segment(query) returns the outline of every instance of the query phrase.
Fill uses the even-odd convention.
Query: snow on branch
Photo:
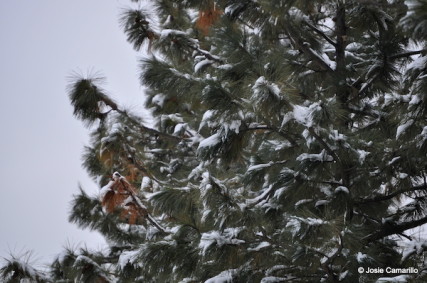
[[[239,245],[245,243],[245,241],[237,238],[238,234],[241,232],[242,228],[227,228],[223,231],[213,231],[207,232],[202,234],[201,239],[199,245],[199,249],[201,249],[201,254],[205,255],[207,251],[213,246],[221,247],[225,245]]]
[[[295,159],[298,161],[303,161],[308,160],[312,162],[318,161],[319,162],[329,162],[333,161],[333,158],[330,154],[329,156],[324,148],[319,154],[312,154],[304,153],[300,155]]]
[[[108,213],[113,211],[118,208],[122,208],[124,210],[121,216],[129,218],[129,224],[135,224],[138,216],[144,218],[160,231],[166,234],[166,231],[152,216],[148,211],[147,207],[145,206],[137,195],[137,191],[126,179],[117,172],[114,172],[112,179],[106,186],[101,189],[101,196],[102,204]]]

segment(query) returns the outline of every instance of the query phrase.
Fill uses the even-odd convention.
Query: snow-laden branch
[[[141,215],[145,216],[148,221],[160,231],[166,234],[166,230],[151,216],[146,207],[135,193],[135,189],[132,189],[132,186],[126,179],[116,172],[112,175],[115,176],[121,176],[119,177],[118,177],[118,181],[122,184],[124,189],[129,193],[133,201],[137,206]]]

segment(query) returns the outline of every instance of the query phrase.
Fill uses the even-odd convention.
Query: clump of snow
[[[393,93],[387,93],[386,95],[385,93],[384,100],[384,106],[386,106],[394,102],[399,100],[399,96],[397,94]]]
[[[165,100],[166,100],[166,96],[164,94],[160,93],[158,94],[156,94],[152,99],[152,103],[159,106],[159,107],[163,107]]]
[[[318,154],[312,154],[304,153],[300,155],[295,159],[298,161],[302,161],[307,160],[311,161],[328,162],[333,161],[333,157],[327,154],[326,150],[324,149]]]
[[[339,281],[341,281],[348,275],[349,271],[347,270],[339,274],[339,279],[338,277]]]
[[[259,164],[248,166],[250,167],[246,170],[249,172],[250,171],[256,171],[266,168],[270,167],[270,166],[275,163],[272,162],[268,162],[270,163],[263,164]]]
[[[290,112],[286,113],[283,117],[283,119],[280,127],[281,129],[290,121],[294,118],[294,116],[292,112]]]
[[[307,146],[310,147],[313,142],[315,141],[315,137],[313,137],[310,133],[308,129],[305,129],[302,134],[306,141]]]
[[[409,103],[411,105],[416,105],[420,103],[422,99],[421,99],[419,95],[413,95]]]
[[[334,193],[335,191],[335,195],[336,194],[340,192],[343,192],[347,194],[349,194],[349,191],[347,187],[343,186],[339,186],[335,189]]]
[[[417,70],[421,70],[426,67],[427,63],[427,56],[422,56],[417,58],[407,66],[408,70],[412,70],[410,69]]]
[[[394,157],[392,160],[387,163],[387,166],[391,165],[400,159],[402,158],[399,156],[398,157]]]
[[[270,185],[268,188],[264,189],[263,193],[256,197],[252,199],[247,199],[246,202],[247,205],[251,205],[259,203],[261,199],[262,200],[265,199],[268,194],[270,194],[273,189],[273,185]]]
[[[367,255],[360,252],[358,252],[356,256],[356,258],[358,262],[358,263],[362,263],[368,259],[369,257]]]
[[[214,277],[211,278],[205,281],[205,283],[229,283],[233,282],[233,277],[237,274],[237,270],[235,269],[229,269],[231,270],[227,270],[220,273]]]
[[[327,54],[323,53],[321,57],[322,57],[323,61],[330,67],[332,68],[330,69],[336,69],[336,62],[331,60]]]
[[[289,227],[291,228],[291,232],[292,234],[294,238],[299,231],[300,231],[301,227],[301,222],[296,219],[290,219],[286,225],[287,229]]]
[[[216,68],[219,69],[228,70],[232,68],[234,66],[230,64],[222,64],[224,65],[220,65]]]
[[[260,76],[255,82],[252,88],[255,100],[261,100],[265,98],[265,90],[266,90],[273,95],[278,99],[280,98],[280,89],[277,84],[273,83],[267,81],[264,76]]]
[[[344,135],[340,133],[336,130],[332,130],[329,135],[329,137],[331,140],[338,141],[343,141],[347,140],[347,137]]]
[[[217,133],[214,134],[210,136],[211,137],[206,138],[199,143],[198,150],[199,150],[202,148],[207,148],[216,146],[217,144],[221,142],[221,138],[219,134]]]
[[[414,122],[414,120],[413,119],[409,119],[406,123],[403,124],[398,126],[396,134],[396,139],[398,139],[401,134],[407,130],[407,128],[409,128]]]
[[[120,254],[118,262],[118,265],[122,271],[125,267],[129,264],[133,265],[136,259],[139,252],[139,250],[135,250],[131,251],[125,251]]]
[[[321,219],[308,217],[309,218],[304,218],[293,216],[288,222],[286,225],[287,229],[289,227],[294,238],[297,235],[301,229],[301,224],[305,224],[311,226],[319,226],[325,224],[329,223],[328,222]]]
[[[122,206],[125,207],[127,207],[125,206],[133,202],[133,200],[131,196],[129,196],[122,202]]]
[[[310,112],[308,107],[306,107],[298,105],[294,105],[293,110],[293,115],[295,120],[300,123],[304,125],[311,126],[312,122],[310,116]]]
[[[203,68],[214,63],[214,61],[206,59],[204,60],[203,60],[195,64],[194,68],[194,72],[197,73]]]
[[[261,279],[260,283],[268,283],[283,282],[291,280],[293,278],[285,277],[281,277],[271,276],[267,276],[269,277],[265,277]]]
[[[182,117],[178,114],[169,114],[167,115],[162,115],[160,119],[163,120],[167,120],[165,121],[169,120],[172,121],[176,123],[183,123],[184,121]]]
[[[317,207],[329,204],[330,201],[326,200],[318,200],[317,202],[316,200],[315,207]]]
[[[248,251],[258,251],[264,248],[271,246],[272,245],[268,242],[264,241],[260,243],[254,248],[248,248]]]
[[[143,191],[149,188],[151,188],[151,179],[149,177],[145,176],[142,178],[141,185],[141,190]]]
[[[295,120],[299,123],[307,127],[312,127],[314,122],[313,120],[315,113],[321,111],[322,109],[321,102],[319,101],[320,102],[312,103],[309,107],[298,105],[293,105],[293,115]]]
[[[184,36],[187,34],[184,32],[179,30],[167,29],[163,29],[162,31],[161,29],[160,40],[164,40],[166,37],[173,36]]]
[[[177,123],[179,124],[175,125],[173,134],[176,135],[181,134],[186,130],[187,124],[188,123]]]
[[[359,156],[359,161],[362,165],[363,164],[366,158],[366,156],[370,154],[371,153],[364,150],[359,150],[358,148],[357,152]]]
[[[74,263],[74,266],[78,266],[78,264],[85,263],[98,267],[100,266],[94,261],[90,258],[86,256],[82,255],[79,255],[76,259]]]
[[[109,181],[109,183],[100,189],[99,196],[100,199],[103,199],[108,192],[113,190],[111,188],[111,187],[114,183],[114,181]]]
[[[235,4],[231,4],[227,6],[226,7],[224,11],[225,14],[228,15],[232,15],[236,12],[235,11],[242,7],[243,4],[237,3],[233,3]]]
[[[203,171],[201,178],[202,176],[201,186],[205,186],[209,184],[210,184],[210,173],[206,171],[204,173]]]
[[[400,179],[404,179],[408,177],[408,174],[400,172],[398,174],[398,178]]]
[[[319,188],[321,192],[325,194],[327,196],[331,196],[333,195],[333,191],[332,193],[330,186],[320,186]]]
[[[188,179],[195,179],[199,178],[202,174],[204,169],[203,170],[203,165],[201,162],[199,165],[192,170],[188,176]]]
[[[201,222],[204,223],[205,223],[207,219],[210,215],[212,212],[212,210],[208,209],[204,209],[203,212],[201,219]]]
[[[303,199],[295,203],[295,204],[296,209],[297,207],[307,203],[313,202],[313,199]]]
[[[181,283],[189,283],[196,282],[197,280],[196,278],[192,277],[189,277],[185,278],[178,282]]]
[[[400,276],[390,277],[382,277],[380,278],[375,282],[380,283],[387,282],[402,283],[409,282],[407,281],[411,278],[410,277],[409,275],[398,275]]]
[[[274,193],[273,197],[277,199],[283,194],[290,189],[288,188],[290,187],[282,187],[277,189],[276,189]]]
[[[240,120],[232,120],[228,123],[222,125],[224,126],[222,127],[226,134],[228,134],[229,131],[232,131],[236,133],[236,134],[239,133],[240,128],[242,121]]]
[[[205,254],[208,249],[213,245],[220,247],[224,245],[237,245],[245,243],[245,241],[240,239],[236,238],[238,234],[241,230],[241,228],[228,228],[221,232],[216,230],[205,233],[203,233],[199,245],[200,250],[201,248],[201,254]]]

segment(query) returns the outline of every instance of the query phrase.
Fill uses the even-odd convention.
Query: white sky
[[[138,54],[133,51],[118,23],[121,8],[130,5],[130,1],[106,0],[40,0],[34,1],[0,0],[0,130],[0,215],[0,257],[7,256],[10,251],[32,250],[42,263],[48,263],[68,242],[72,244],[85,243],[92,248],[101,247],[105,241],[98,234],[81,230],[67,221],[72,195],[78,192],[79,181],[88,193],[93,194],[99,190],[81,167],[82,147],[88,142],[88,130],[72,116],[72,110],[66,93],[67,77],[72,71],[81,70],[84,74],[89,70],[101,71],[107,78],[107,83],[104,87],[120,103],[141,108],[143,95],[137,77]]]

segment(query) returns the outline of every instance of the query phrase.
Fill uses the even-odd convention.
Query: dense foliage
[[[154,117],[154,125],[148,125],[137,115],[123,108],[106,94],[98,77],[75,78],[68,90],[75,116],[93,129],[91,144],[85,148],[84,166],[102,188],[99,196],[88,196],[83,190],[73,199],[70,220],[80,226],[101,232],[108,240],[109,248],[101,252],[68,249],[51,265],[51,276],[30,277],[23,264],[17,264],[12,260],[1,270],[3,278],[13,281],[17,276],[43,282],[283,282],[372,282],[392,279],[411,282],[427,280],[425,256],[426,242],[418,233],[427,220],[427,49],[427,1],[379,0],[275,0],[210,0],[192,1],[155,0],[129,9],[122,14],[121,24],[131,45],[141,52],[140,73],[141,84],[145,87],[146,105]],[[358,273],[358,268],[401,268],[399,273]]]

